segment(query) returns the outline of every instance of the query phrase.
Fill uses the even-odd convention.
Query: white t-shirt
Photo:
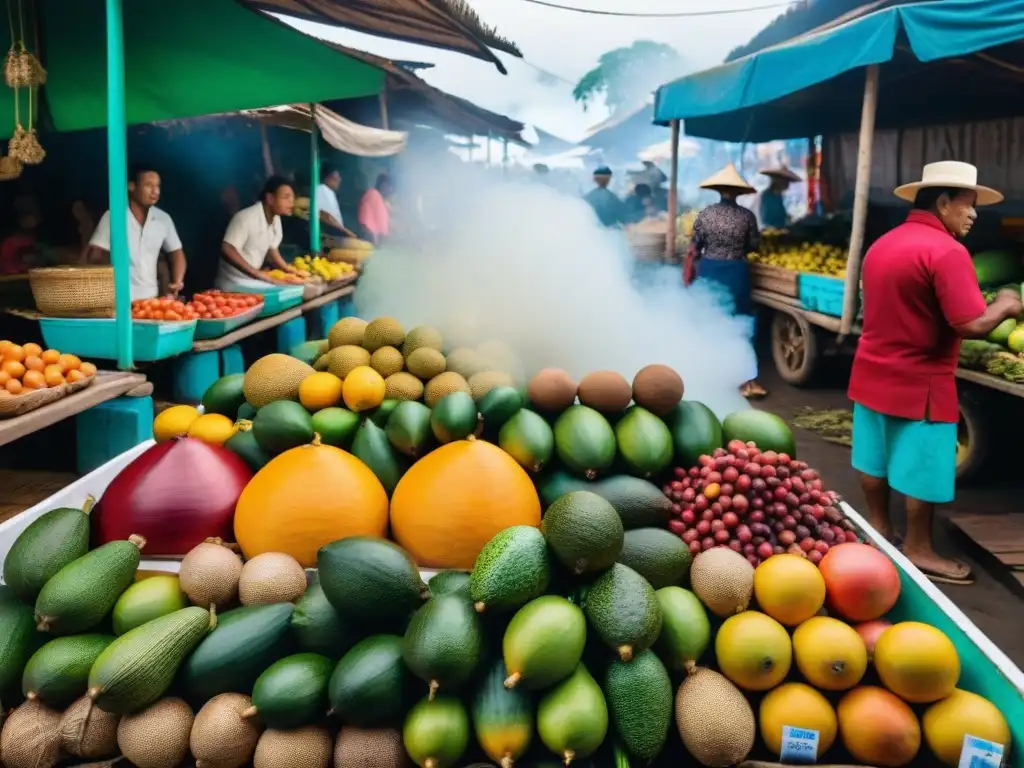
[[[130,270],[131,300],[136,300],[156,297],[159,293],[157,267],[161,251],[172,252],[183,248],[172,219],[167,213],[154,206],[149,209],[145,222],[141,225],[129,207],[128,214],[128,243]],[[111,251],[109,209],[100,219],[88,245]]]
[[[269,249],[278,247],[282,241],[283,235],[280,217],[276,215],[268,224],[262,202],[258,202],[237,212],[230,221],[223,237],[223,242],[233,246],[249,266],[258,270],[264,265]],[[251,281],[252,278],[235,267],[222,257],[219,266],[218,282]]]
[[[317,214],[325,212],[334,217],[340,224],[344,225],[339,202],[335,192],[326,184],[322,183],[317,187],[316,196],[316,200]]]

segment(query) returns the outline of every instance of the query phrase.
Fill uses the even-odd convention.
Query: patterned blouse
[[[756,217],[752,211],[733,202],[722,201],[702,209],[694,222],[692,239],[696,258],[706,258],[716,260],[745,260],[748,254],[757,250],[759,245],[759,235]]]

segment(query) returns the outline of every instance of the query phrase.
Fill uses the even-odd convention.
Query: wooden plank
[[[120,397],[146,381],[146,377],[142,374],[127,372],[98,372],[96,381],[86,388],[51,404],[14,418],[0,421],[0,445],[6,444],[82,412],[96,405]]]
[[[321,307],[345,297],[354,293],[355,288],[352,282],[337,288],[333,288],[327,292],[316,298],[303,303],[300,308],[304,313]]]
[[[963,380],[972,382],[984,387],[997,390],[1016,397],[1024,397],[1024,384],[1010,382],[987,373],[958,367],[955,372],[957,377]]]
[[[751,291],[753,301],[776,310],[801,315],[810,323],[832,332],[838,333],[840,328],[840,319],[804,309],[799,303],[799,300],[780,294],[756,289]],[[859,325],[853,333],[860,333]]]
[[[8,520],[58,492],[78,479],[76,475],[70,473],[42,472],[15,470],[0,470],[0,485],[4,490],[3,501],[0,505],[0,523]]]
[[[302,304],[271,316],[257,320],[241,327],[223,336],[211,339],[198,340],[193,343],[192,351],[196,352],[220,350],[249,337],[278,326],[302,315]]]
[[[967,514],[953,516],[950,522],[975,543],[994,557],[1003,565],[1012,570],[1024,569],[1024,514],[996,515],[974,515]]]

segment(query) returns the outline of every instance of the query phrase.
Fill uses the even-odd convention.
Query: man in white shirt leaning
[[[187,263],[177,231],[170,216],[156,205],[160,197],[160,174],[146,165],[136,165],[129,171],[128,188],[128,245],[130,268],[131,300],[155,298],[159,294],[158,263],[161,251],[166,252],[170,263],[170,282],[167,290],[175,296],[183,289]],[[83,258],[86,263],[109,261],[111,245],[110,214],[109,210],[102,215],[93,233]]]
[[[340,172],[332,166],[325,164],[321,167],[320,182],[316,191],[316,206],[321,223],[327,225],[345,236],[354,238],[355,234],[344,226],[343,220],[337,195],[341,182]]]

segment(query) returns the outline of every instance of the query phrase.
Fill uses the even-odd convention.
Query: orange
[[[0,368],[1,369],[8,373],[9,376],[14,379],[20,379],[26,372],[25,366],[20,362],[13,359],[7,359]]]
[[[59,365],[48,365],[44,371],[44,375],[47,386],[52,387],[60,386],[62,384],[66,383],[61,369]]]
[[[0,369],[0,388],[2,388],[11,377],[9,373],[4,370]]]
[[[10,340],[0,340],[0,360],[4,357],[7,351],[13,344]]]
[[[394,540],[408,552],[423,567],[471,569],[483,547],[499,532],[514,525],[541,526],[541,505],[530,475],[510,456],[492,443],[471,439],[449,443],[431,452],[415,463],[400,480],[392,496],[391,513],[391,529]]]
[[[45,363],[41,359],[41,358],[35,355],[26,356],[23,364],[25,365],[26,369],[33,371],[43,371],[45,367]]]
[[[931,703],[949,696],[955,688],[960,676],[961,666],[957,651],[951,640],[937,628],[920,622],[900,622],[885,630],[877,640],[874,653],[874,664],[883,685],[901,698],[912,703]]]
[[[864,641],[853,627],[834,618],[818,616],[802,623],[795,631],[792,637],[796,666],[809,683],[817,688],[830,691],[848,690],[859,683],[866,671],[868,662],[867,651]]]
[[[784,625],[794,627],[816,615],[823,605],[826,597],[825,581],[817,567],[804,557],[791,554],[780,554],[767,559],[756,568],[754,575],[754,595],[761,610]]]
[[[79,369],[86,377],[95,375],[97,371],[97,367],[93,363],[87,362],[83,362]]]
[[[59,358],[59,363],[65,373],[72,370],[76,370],[80,367],[81,363],[80,359],[76,356],[71,354],[61,354]]]
[[[22,348],[24,353],[26,357],[34,356],[38,357],[42,353],[42,349],[39,344],[33,343],[26,343]]]
[[[12,344],[6,348],[4,355],[4,360],[14,360],[20,362],[25,358],[24,348],[16,344]]]
[[[72,383],[80,381],[88,377],[82,371],[77,369],[74,369],[67,372],[66,378],[68,383]]]
[[[54,349],[46,349],[40,356],[41,358],[46,365],[51,365],[59,362],[60,352]]]
[[[326,372],[318,372],[308,376],[300,383],[298,394],[300,403],[312,413],[338,404],[342,397],[343,385],[342,380],[333,374]]]
[[[775,755],[781,754],[783,729],[787,726],[817,731],[819,735],[817,756],[818,760],[831,747],[836,738],[838,725],[835,711],[827,699],[819,692],[804,683],[784,683],[772,690],[762,699],[759,709],[758,720],[761,735],[766,747]]]
[[[47,386],[45,377],[42,372],[35,370],[30,370],[25,373],[22,381],[23,385],[26,389],[43,389]]]
[[[20,380],[16,378],[12,378],[6,382],[5,387],[6,391],[14,395],[21,393],[23,388]]]
[[[345,404],[349,409],[355,412],[364,411],[379,406],[385,397],[386,386],[383,378],[374,370],[368,366],[358,366],[349,373],[344,380],[342,393]]]
[[[921,729],[917,716],[904,701],[884,689],[872,686],[862,686],[852,690],[841,699],[837,707],[837,715],[841,741],[856,762],[887,768],[904,766],[913,760],[920,748],[922,739]]]
[[[282,552],[290,555],[306,568],[315,567],[318,548],[333,541],[354,536],[386,537],[388,526],[388,498],[382,484],[368,467],[349,453],[333,446],[312,444],[291,449],[274,458],[261,469],[246,486],[237,503],[234,519],[235,537],[246,559],[268,552]]]

